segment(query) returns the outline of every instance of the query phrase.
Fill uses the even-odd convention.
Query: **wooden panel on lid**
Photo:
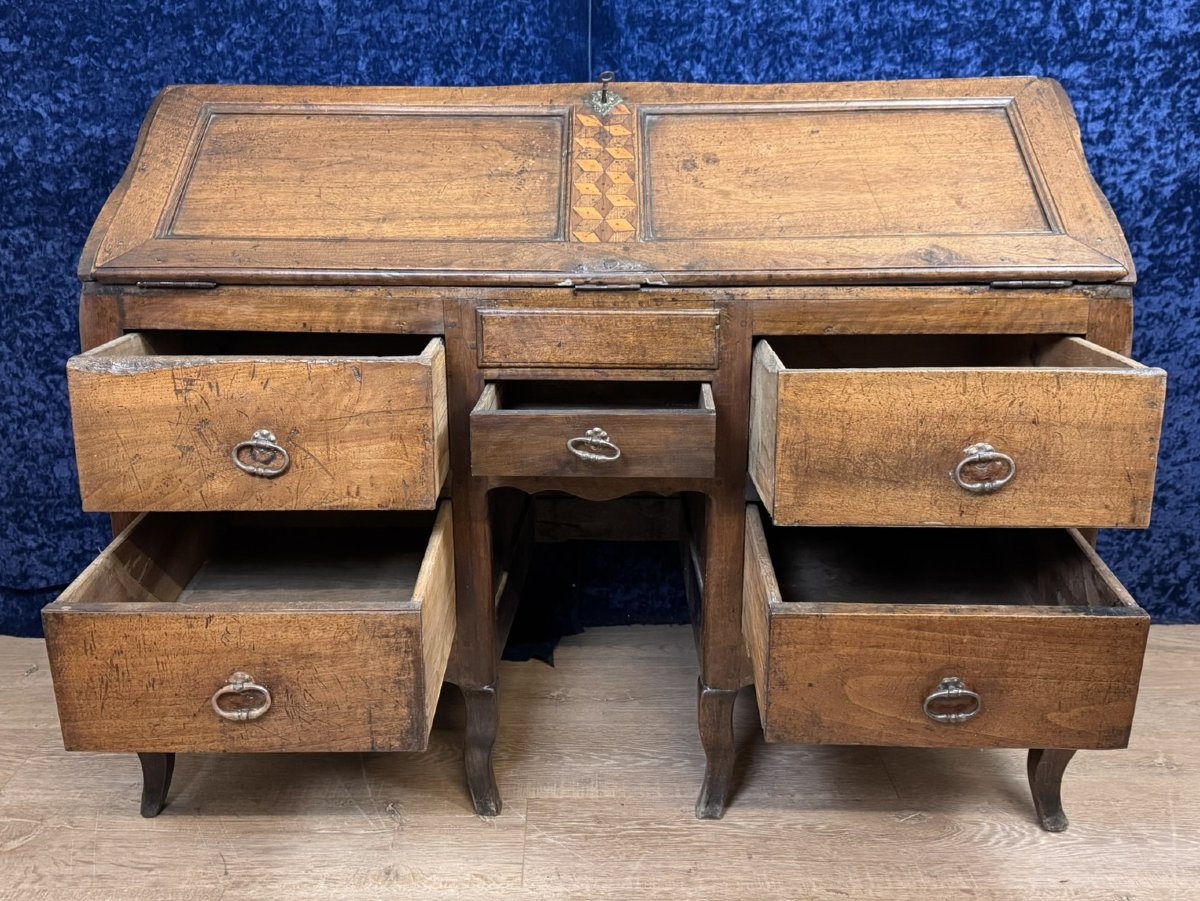
[[[642,83],[609,85],[611,103],[601,103],[592,84],[437,89],[186,85],[163,91],[144,127],[132,165],[100,217],[80,261],[83,278],[115,283],[197,281],[222,284],[689,285],[984,283],[999,280],[1131,281],[1132,264],[1119,226],[1088,170],[1070,104],[1055,81],[1031,78],[863,83],[730,86]]]

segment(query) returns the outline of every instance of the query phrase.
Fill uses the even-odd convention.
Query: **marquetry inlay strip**
[[[586,243],[609,243],[630,241],[636,236],[637,221],[635,135],[635,119],[628,106],[621,103],[602,119],[583,107],[575,115],[571,172],[571,240]]]

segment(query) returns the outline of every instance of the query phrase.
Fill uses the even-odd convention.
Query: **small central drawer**
[[[456,627],[451,514],[448,501],[437,514],[206,514],[149,513],[136,520],[42,614],[65,747],[69,750],[152,752],[227,752],[419,750],[425,747]]]
[[[783,525],[887,525],[1145,527],[1149,521],[1167,375],[1079,338],[1047,336],[817,336],[762,340],[754,351],[749,472],[775,523]]]
[[[1150,620],[1076,531],[1066,530],[1003,530],[764,528],[757,506],[749,507],[746,525],[743,622],[766,740],[802,743],[940,747],[1117,748],[1127,745]]]
[[[704,383],[574,382],[518,381],[487,383],[470,417],[472,474],[479,476],[610,477],[659,477],[710,478],[714,475],[716,415],[710,384]]]
[[[479,311],[479,363],[480,367],[661,369],[716,369],[718,360],[719,313],[716,309],[652,308],[621,308],[617,309],[483,309]]]
[[[67,371],[83,506],[88,511],[276,510],[331,509],[434,509],[449,465],[443,341],[407,336],[291,335],[206,332],[133,332],[69,360]]]

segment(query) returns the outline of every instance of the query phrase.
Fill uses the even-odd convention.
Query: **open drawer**
[[[83,507],[91,511],[285,510],[320,509],[433,509],[449,466],[443,341],[411,336],[132,332],[69,360],[67,370]]]
[[[42,614],[65,747],[69,750],[138,752],[419,750],[425,748],[454,634],[455,614],[451,511],[448,501],[436,514],[359,514],[331,524],[330,514],[243,514],[239,516],[147,514],[135,521]]]
[[[817,336],[760,341],[754,354],[749,471],[776,524],[1145,527],[1149,521],[1167,375],[1078,338],[1009,336]]]
[[[470,417],[472,473],[477,476],[612,477],[663,477],[708,478],[714,475],[716,415],[711,387],[706,383],[664,382],[583,382],[515,381],[488,383]]]
[[[1070,530],[790,529],[764,526],[756,505],[747,512],[742,628],[751,658],[764,733],[768,741],[935,747],[1117,748],[1127,745],[1150,620],[1078,533]]]

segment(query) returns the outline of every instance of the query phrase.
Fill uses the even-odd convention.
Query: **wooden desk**
[[[423,749],[443,678],[464,692],[466,778],[479,814],[501,811],[491,756],[497,733],[497,663],[533,537],[530,497],[555,492],[602,502],[646,494],[665,498],[680,526],[699,662],[699,728],[708,763],[696,814],[721,816],[734,772],[733,707],[739,688],[754,683],[767,738],[808,743],[1030,748],[1029,777],[1043,827],[1065,829],[1058,784],[1074,750],[1126,745],[1149,621],[1076,530],[1148,524],[1166,374],[1129,360],[1133,266],[1118,225],[1087,170],[1069,104],[1055,81],[1019,78],[870,84],[735,86],[636,84],[471,89],[175,87],[159,95],[125,177],[102,212],[82,256],[82,353],[68,365],[83,502],[129,528],[44,614],[66,747],[140,753],[145,769],[144,814],[162,809],[177,751]]]

